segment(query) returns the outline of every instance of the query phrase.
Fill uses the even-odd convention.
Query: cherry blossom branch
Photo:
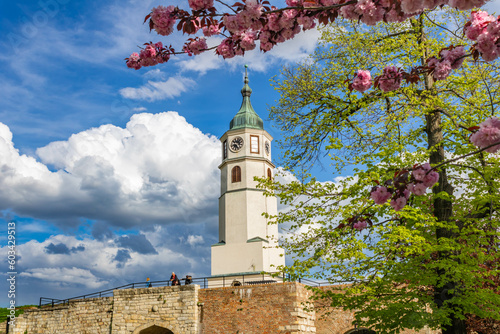
[[[470,153],[445,161],[433,167],[434,170],[436,170],[440,167],[442,166],[470,156],[477,154],[495,146],[500,145],[500,141],[494,143],[480,149]]]

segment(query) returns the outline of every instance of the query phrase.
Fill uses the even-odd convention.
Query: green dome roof
[[[230,124],[230,129],[250,128],[259,129],[263,129],[263,121],[254,110],[252,106],[250,100],[250,96],[253,90],[249,87],[248,82],[247,65],[245,65],[245,74],[244,85],[241,92],[243,99],[240,109],[231,121]]]

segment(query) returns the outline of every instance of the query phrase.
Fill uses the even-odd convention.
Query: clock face
[[[271,154],[270,153],[270,144],[267,140],[265,143],[265,150],[267,155]]]
[[[243,138],[239,137],[235,137],[231,142],[230,147],[231,151],[236,152],[237,152],[242,148],[244,143]]]

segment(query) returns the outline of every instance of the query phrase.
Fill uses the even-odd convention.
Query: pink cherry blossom
[[[411,184],[409,185],[410,191],[414,194],[418,196],[422,195],[426,193],[427,187],[422,183],[418,183],[414,184]]]
[[[214,1],[212,0],[188,0],[189,6],[194,10],[202,10],[207,9],[213,7],[214,3]]]
[[[498,45],[497,47],[496,42],[497,38],[493,36],[486,31],[485,30],[477,39],[477,48],[481,53],[482,57],[487,61],[491,61],[495,59],[499,56],[498,49]]]
[[[450,62],[451,68],[452,69],[458,69],[462,64],[464,60],[464,58],[463,58],[466,54],[465,50],[463,46],[459,46],[449,50],[443,50],[440,54],[444,60],[448,60]]]
[[[255,0],[246,0],[246,5],[244,9],[241,13],[247,20],[258,20],[262,15],[263,10],[263,6],[260,4]]]
[[[376,204],[384,204],[391,196],[391,194],[392,193],[388,192],[387,188],[383,186],[378,186],[375,191],[372,191],[370,195]]]
[[[436,183],[438,182],[439,178],[439,173],[435,171],[429,171],[425,176],[423,181],[423,185],[430,188],[431,187]]]
[[[297,18],[297,22],[303,27],[303,30],[308,30],[314,28],[316,25],[314,18],[306,16],[301,16]]]
[[[402,75],[398,68],[394,66],[388,66],[386,67],[385,67],[382,75],[379,79],[379,86],[381,90],[386,92],[389,91],[393,91],[399,88],[401,83],[402,77]]]
[[[500,129],[500,119],[496,117],[492,117],[487,119],[480,124],[480,127],[494,127]]]
[[[137,70],[141,68],[142,67],[139,63],[140,57],[138,53],[135,52],[131,54],[127,62],[126,63],[129,68],[133,68]]]
[[[154,46],[152,45],[147,45],[144,51],[145,57],[155,57],[156,55],[156,50]]]
[[[158,34],[165,36],[170,35],[173,31],[173,27],[176,20],[173,13],[175,8],[174,6],[170,6],[166,7],[160,5],[160,6],[153,8],[151,14],[151,19],[154,25],[154,29],[156,30]]]
[[[364,229],[368,226],[367,222],[364,220],[360,220],[362,221],[359,221],[353,224],[353,228],[357,229],[358,231],[362,231]]]
[[[472,143],[480,148],[484,148],[500,141],[500,121],[497,117],[493,117],[488,119],[480,124],[480,128],[477,132],[472,135],[470,139]],[[500,144],[489,148],[484,151],[491,153],[497,153],[500,149]]]
[[[203,38],[198,38],[190,42],[184,46],[183,51],[187,53],[188,53],[189,56],[194,55],[192,54],[197,55],[201,53],[206,49],[208,48],[205,38],[201,37]]]
[[[249,51],[254,49],[255,47],[256,32],[250,30],[242,34],[241,39],[241,46],[245,51]]]
[[[467,26],[465,33],[468,38],[475,41],[479,35],[483,33],[486,29],[487,25],[491,22],[495,21],[495,18],[491,15],[484,11],[471,12],[471,16],[470,20],[471,24],[468,28]]]
[[[436,80],[443,80],[447,78],[451,72],[452,68],[451,69],[451,64],[449,60],[444,60],[442,61],[437,63],[437,64],[434,71],[433,76]]]
[[[233,58],[235,55],[235,51],[233,46],[233,42],[231,38],[225,38],[217,48],[215,51],[225,59]]]
[[[359,0],[355,6],[354,10],[357,14],[361,15],[361,21],[368,25],[374,25],[381,21],[383,18],[385,11],[381,6],[377,6],[372,0]]]
[[[390,203],[390,204],[392,208],[396,211],[400,211],[406,204],[407,200],[405,197],[399,197],[395,199],[392,199]]]
[[[365,70],[358,70],[357,74],[353,81],[352,86],[352,88],[356,90],[356,91],[363,92],[370,88],[372,86],[371,75],[369,71]]]
[[[202,27],[202,29],[204,36],[208,37],[219,34],[220,30],[217,24],[215,24],[211,25]]]
[[[345,19],[354,20],[358,20],[360,16],[355,10],[355,5],[353,4],[349,4],[351,5],[348,5],[341,7],[340,12],[343,18],[344,17]]]
[[[404,13],[409,14],[417,14],[424,10],[424,5],[423,0],[401,0],[401,8]]]
[[[475,7],[480,7],[485,4],[488,0],[449,0],[448,3],[450,6],[456,8],[460,10],[467,10],[472,9]]]
[[[320,0],[320,3],[324,6],[331,6],[337,4],[341,3],[340,2],[340,0]]]

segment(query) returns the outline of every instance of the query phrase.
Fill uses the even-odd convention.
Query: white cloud
[[[140,112],[145,111],[148,109],[144,107],[134,107],[136,108],[132,108],[132,111],[136,112]]]
[[[220,145],[217,138],[203,134],[175,112],[156,114],[134,114],[125,128],[107,125],[74,134],[66,141],[53,142],[37,150],[41,163],[32,157],[19,154],[12,141],[12,134],[4,124],[0,125],[0,209],[11,209],[18,214],[56,221],[64,221],[64,225],[79,224],[79,218],[103,220],[118,226],[127,227],[139,223],[143,226],[183,221],[188,223],[213,219],[217,214],[217,205],[219,174],[217,167],[220,161]],[[58,169],[54,173],[48,169],[46,163]]]
[[[99,279],[88,270],[72,267],[74,268],[64,268],[58,267],[56,268],[36,268],[25,271],[20,274],[21,277],[30,277],[61,284],[80,284],[86,287],[96,289],[108,283],[108,282]]]
[[[123,97],[131,99],[140,100],[156,101],[180,96],[184,92],[195,85],[195,81],[189,78],[177,77],[172,77],[165,81],[149,81],[144,85],[138,88],[127,87],[127,88],[120,89],[120,93]]]
[[[204,243],[204,239],[203,236],[199,235],[189,235],[187,239],[187,243],[192,246],[194,246],[198,244],[202,244]]]

